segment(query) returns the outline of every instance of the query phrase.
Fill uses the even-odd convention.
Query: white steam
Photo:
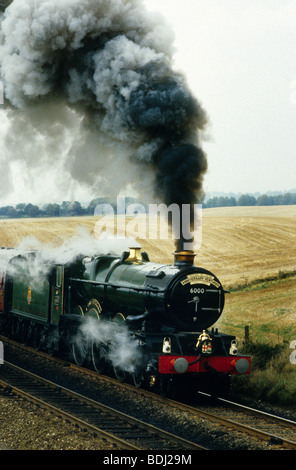
[[[83,227],[77,227],[76,232],[71,238],[67,239],[59,246],[55,246],[43,243],[32,236],[25,237],[17,247],[13,250],[1,250],[0,255],[0,272],[8,272],[8,274],[29,283],[33,289],[40,289],[46,280],[54,265],[58,264],[61,265],[75,262],[79,257],[111,254],[119,256],[130,247],[138,245],[135,240],[116,238],[109,239],[107,233],[98,239],[94,237]],[[12,257],[15,257],[13,262],[7,264]]]
[[[143,356],[137,341],[130,334],[126,326],[124,325],[116,325],[115,323],[98,320],[90,317],[82,324],[79,330],[90,342],[103,345],[106,353],[105,359],[111,363],[113,367],[118,368],[123,371],[134,373],[143,362]]]

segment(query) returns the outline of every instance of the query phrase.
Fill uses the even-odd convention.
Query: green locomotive
[[[139,248],[132,248],[118,256],[109,254],[78,258],[74,261],[64,264],[52,264],[39,260],[39,252],[21,252],[11,249],[1,249],[0,257],[0,331],[17,339],[48,351],[71,350],[75,362],[80,365],[89,360],[99,373],[111,368],[120,381],[130,376],[137,387],[144,383],[160,388],[165,393],[169,393],[177,387],[183,388],[189,381],[193,390],[227,388],[230,376],[234,374],[250,374],[250,357],[238,355],[234,336],[222,334],[216,329],[208,330],[222,314],[225,297],[224,289],[216,276],[210,272],[193,264],[194,253],[187,251],[176,253],[174,265],[161,264],[150,262],[148,255]],[[122,340],[123,336],[126,342],[125,347],[129,354],[125,361]]]

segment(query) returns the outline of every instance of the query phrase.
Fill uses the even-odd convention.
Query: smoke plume
[[[57,169],[62,178],[57,178],[57,184],[64,185],[64,176],[68,175],[71,184],[82,185],[105,194],[123,189],[129,184],[142,196],[169,204],[194,204],[202,196],[202,180],[207,167],[206,157],[200,146],[199,133],[206,124],[205,112],[188,88],[185,78],[172,68],[173,34],[162,18],[145,10],[142,0],[13,0],[1,16],[0,51],[0,77],[4,85],[6,109],[9,122],[5,147],[11,161],[22,161],[27,168]]]

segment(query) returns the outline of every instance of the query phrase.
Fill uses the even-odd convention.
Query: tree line
[[[0,218],[16,218],[57,217],[68,217],[94,215],[95,206],[107,202],[112,205],[114,209],[114,213],[116,213],[116,201],[112,198],[95,198],[87,206],[83,206],[80,202],[76,201],[72,202],[68,201],[64,201],[60,204],[56,203],[50,203],[40,207],[37,205],[29,203],[20,203],[15,206],[11,205],[0,207]],[[220,196],[211,198],[202,204],[203,208],[225,207],[238,206],[257,206],[284,205],[292,205],[296,204],[296,192],[276,195],[270,195],[264,194],[257,197],[247,194],[243,194],[236,198],[232,196]],[[136,202],[134,198],[126,197],[126,204],[128,205]]]
[[[204,203],[203,204],[203,208],[225,207],[238,206],[260,206],[283,205],[292,205],[296,204],[296,193],[289,193],[291,192],[277,195],[271,195],[263,194],[257,197],[253,195],[247,194],[243,194],[236,198],[227,196],[220,196],[211,198]]]
[[[0,218],[21,218],[28,217],[26,218],[47,217],[67,217],[83,215],[93,215],[94,207],[82,207],[81,203],[77,201],[71,202],[64,202],[60,204],[55,203],[47,204],[41,207],[37,205],[29,203],[28,204],[24,203],[17,204],[15,207],[10,205],[6,206],[0,207]]]
[[[18,218],[57,217],[68,217],[79,216],[94,215],[95,206],[108,202],[114,209],[114,214],[116,211],[116,200],[113,198],[101,198],[101,197],[92,200],[87,206],[83,206],[80,202],[76,201],[72,202],[68,201],[64,201],[60,204],[56,203],[52,203],[46,204],[40,207],[38,205],[29,203],[20,203],[15,206],[11,206],[11,205],[0,207],[0,218]],[[126,200],[128,204],[134,203],[134,199],[127,197]]]

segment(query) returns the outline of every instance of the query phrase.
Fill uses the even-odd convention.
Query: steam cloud
[[[172,69],[173,34],[160,17],[145,10],[142,0],[14,0],[2,14],[0,40],[0,77],[4,85],[7,115],[9,119],[9,126],[5,142],[4,154],[9,156],[11,162],[18,161],[30,169],[57,170],[56,184],[65,185],[65,174],[71,177],[69,185],[77,183],[107,194],[131,186],[143,197],[159,200],[167,204],[194,204],[202,194],[202,180],[207,167],[206,157],[199,144],[199,132],[206,124],[205,112],[189,91],[184,77]]]
[[[109,361],[112,365],[114,367],[126,372],[135,373],[138,367],[142,365],[144,361],[144,357],[139,346],[138,341],[132,338],[126,326],[122,325],[119,326],[114,323],[101,321],[99,322],[92,318],[87,318],[86,322],[80,327],[79,331],[92,342],[96,342],[104,346],[105,352],[105,359]],[[79,335],[73,339],[78,341]]]
[[[59,264],[69,264],[75,262],[78,258],[87,256],[91,257],[101,255],[112,254],[120,257],[123,251],[127,251],[129,247],[137,245],[137,241],[126,238],[124,239],[108,238],[108,234],[103,234],[100,239],[94,237],[83,227],[77,227],[75,234],[59,246],[53,246],[41,242],[33,236],[25,237],[14,250],[2,250],[0,261],[0,272],[7,272],[9,275],[14,276],[26,283],[30,283],[31,287],[38,290],[42,287],[54,265]],[[9,263],[12,257],[15,257],[13,263]]]

